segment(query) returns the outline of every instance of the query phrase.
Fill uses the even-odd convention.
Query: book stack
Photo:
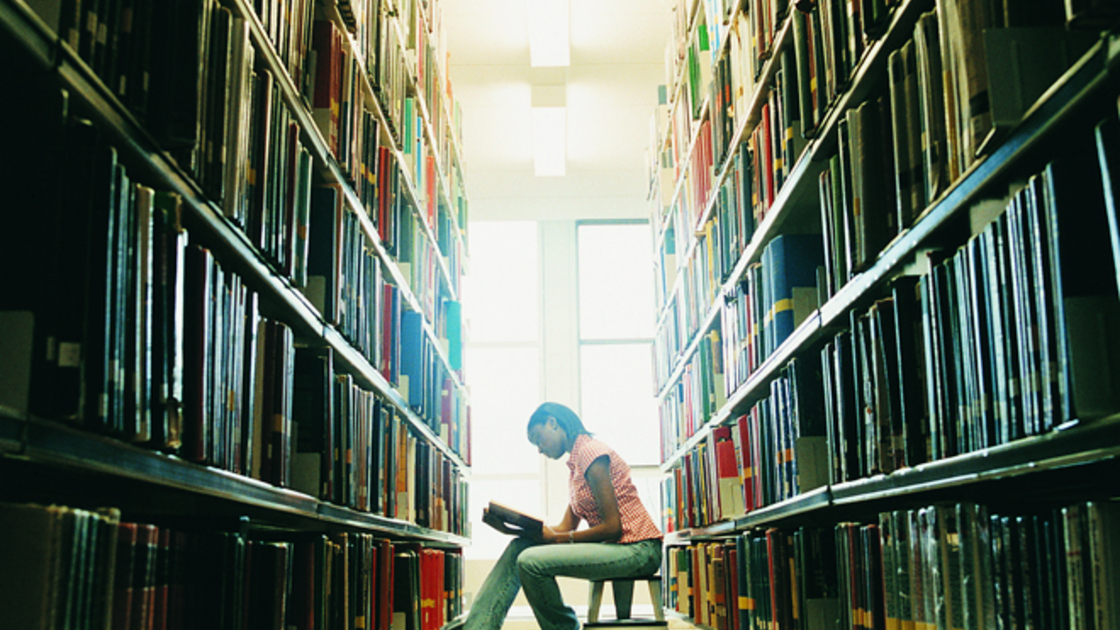
[[[458,161],[461,124],[454,120],[439,2],[352,0],[324,5],[313,1],[4,2],[0,40],[6,59],[0,116],[17,123],[0,161],[13,182],[0,227],[0,260],[10,280],[0,301],[0,446],[21,458],[0,457],[1,498],[3,609],[15,626],[180,627],[394,627],[395,612],[419,630],[434,630],[461,613],[461,546],[466,543],[467,406],[462,375],[462,316],[458,305],[468,205]],[[419,585],[392,604],[394,556],[410,551],[426,558],[421,567],[404,562],[398,576]]]
[[[365,533],[295,534],[283,539],[238,531],[193,531],[176,527],[123,520],[118,508],[87,510],[69,507],[0,503],[0,522],[7,545],[0,551],[4,560],[0,575],[7,621],[12,629],[39,627],[39,619],[50,618],[66,623],[93,622],[103,628],[191,628],[203,625],[239,625],[248,621],[309,630],[335,624],[354,624],[384,630],[400,626],[417,630],[436,630],[462,612],[461,556],[458,552],[395,542]]]
[[[1099,31],[1109,9],[1045,0],[1027,9],[958,0],[927,2],[748,2],[740,6],[712,0],[679,5],[650,152],[651,223],[656,227],[655,269],[659,270],[655,376],[662,424],[663,522],[668,541],[666,582],[672,605],[698,623],[719,629],[786,627],[1078,627],[1109,618],[1085,599],[1090,578],[1081,560],[1089,529],[1059,530],[1091,508],[1110,513],[1114,490],[1101,481],[1114,475],[1118,347],[1116,176],[1117,111],[1114,91],[1098,87],[1111,57]],[[699,41],[709,42],[711,87],[698,108],[689,51]],[[694,197],[700,180],[707,199]]]

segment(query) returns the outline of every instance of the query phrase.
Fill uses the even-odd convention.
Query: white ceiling
[[[472,220],[627,218],[648,217],[646,152],[650,141],[650,123],[657,101],[657,86],[666,82],[665,53],[670,37],[672,0],[570,0],[571,65],[566,68],[530,68],[525,4],[535,0],[441,0],[453,95],[462,107],[464,175]],[[567,175],[560,177],[534,177],[529,106],[532,84],[567,83]]]

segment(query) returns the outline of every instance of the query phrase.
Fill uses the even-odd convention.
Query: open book
[[[524,513],[499,503],[491,501],[483,513],[483,522],[500,531],[530,538],[538,538],[542,535],[543,521],[539,518]],[[503,525],[507,529],[503,530],[499,525]]]

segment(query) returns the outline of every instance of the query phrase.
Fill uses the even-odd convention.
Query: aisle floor
[[[526,606],[522,607],[515,606],[510,611],[502,630],[539,630],[539,626],[533,616],[530,608]],[[710,630],[695,625],[688,619],[683,618],[674,613],[666,613],[666,619],[668,623],[667,630]],[[648,605],[634,605],[633,617],[646,618],[652,618],[652,607]],[[586,620],[586,607],[574,606],[582,622]],[[631,626],[631,628],[640,628],[640,626]]]

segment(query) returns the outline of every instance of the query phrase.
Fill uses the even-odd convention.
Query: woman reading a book
[[[540,534],[528,534],[525,529],[515,528],[488,511],[484,512],[483,521],[501,531],[515,536],[480,589],[465,621],[465,630],[499,630],[520,588],[524,590],[541,630],[578,630],[581,624],[572,608],[564,604],[556,578],[562,576],[586,579],[615,579],[654,574],[661,566],[662,550],[661,533],[640,501],[631,479],[629,466],[607,445],[592,437],[572,410],[558,403],[543,403],[532,415],[528,424],[528,440],[545,456],[557,460],[568,454],[570,502],[562,520],[558,525],[541,527]],[[578,529],[585,520],[589,527]]]

